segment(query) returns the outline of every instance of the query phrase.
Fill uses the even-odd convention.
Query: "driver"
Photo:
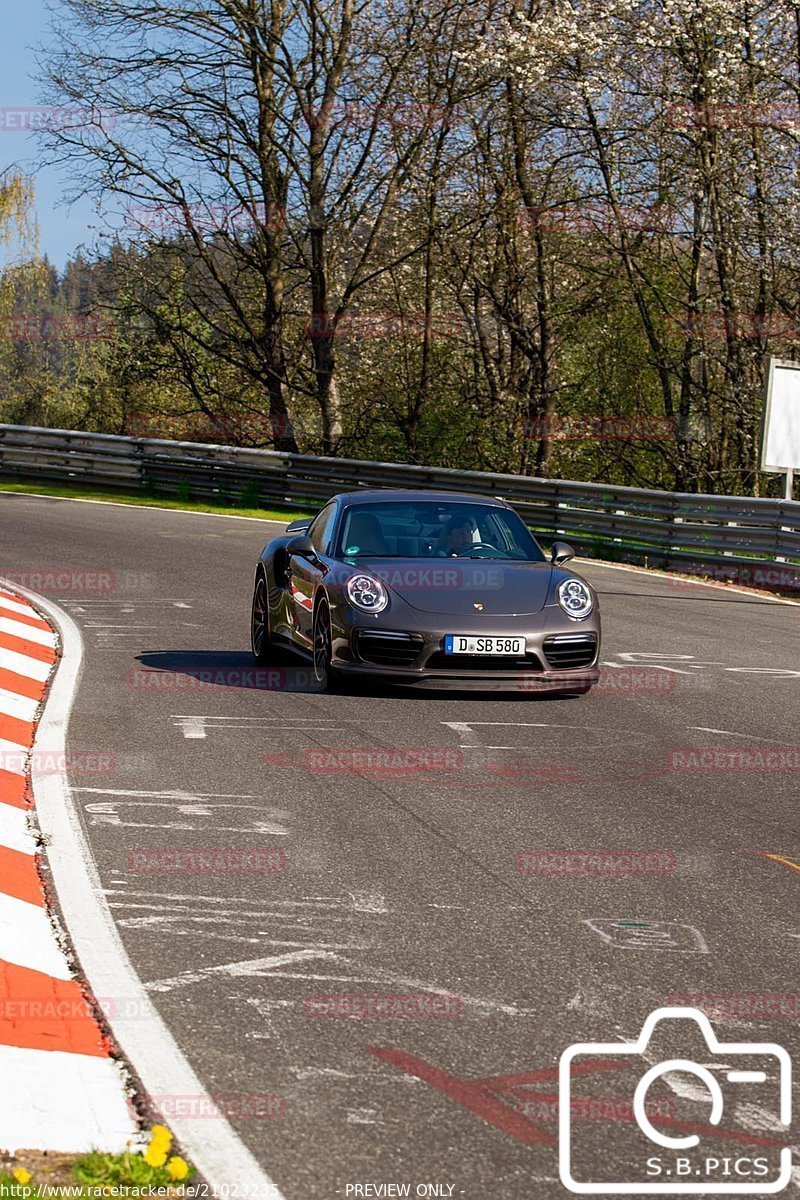
[[[459,555],[468,549],[474,542],[474,534],[477,528],[476,520],[469,512],[453,516],[441,535],[439,540],[438,553],[450,556]]]

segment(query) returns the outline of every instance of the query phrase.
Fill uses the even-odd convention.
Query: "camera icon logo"
[[[636,1043],[577,1043],[564,1050],[559,1063],[559,1165],[561,1182],[571,1193],[587,1195],[662,1194],[727,1195],[771,1195],[786,1189],[792,1177],[792,1150],[786,1143],[791,1119],[791,1061],[786,1049],[774,1043],[723,1043],[718,1040],[707,1016],[696,1008],[660,1008],[647,1017]],[[609,1124],[582,1124],[578,1115],[589,1107],[599,1111],[602,1103],[574,1095],[574,1081],[614,1072],[619,1086],[625,1081],[629,1115],[618,1121],[611,1138]],[[647,1097],[652,1087],[672,1072],[691,1077],[691,1084],[674,1089],[679,1095],[704,1104],[701,1119],[663,1116],[663,1105]],[[657,1030],[660,1045],[690,1033],[694,1044],[703,1037],[702,1060],[667,1056],[654,1064],[651,1044]],[[747,1129],[740,1129],[740,1113],[757,1106],[777,1133],[775,1137],[747,1138]]]

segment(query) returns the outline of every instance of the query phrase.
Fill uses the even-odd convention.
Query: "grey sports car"
[[[298,521],[266,545],[256,566],[251,625],[252,652],[260,665],[272,663],[278,650],[290,648],[310,660],[317,686],[324,691],[336,675],[366,675],[422,686],[501,688],[583,694],[599,679],[600,621],[596,596],[589,584],[563,566],[575,555],[567,544],[555,541],[549,560],[516,512],[502,500],[450,493],[380,490],[341,494],[331,499],[313,519]]]

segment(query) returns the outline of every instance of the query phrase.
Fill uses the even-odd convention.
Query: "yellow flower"
[[[157,1168],[163,1167],[167,1158],[167,1152],[162,1145],[152,1141],[148,1146],[144,1154],[144,1158],[147,1164],[152,1167]]]
[[[166,1164],[166,1168],[171,1179],[178,1181],[185,1179],[189,1172],[189,1167],[185,1160],[179,1156],[172,1156]]]
[[[31,1176],[29,1172],[24,1168],[18,1167],[13,1170],[12,1174],[17,1183],[24,1185],[28,1184],[30,1182]]]
[[[172,1144],[173,1136],[169,1130],[162,1125],[154,1125],[151,1131],[151,1145],[153,1143],[168,1147]]]

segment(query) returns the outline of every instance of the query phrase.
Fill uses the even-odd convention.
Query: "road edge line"
[[[207,1103],[206,1111],[213,1111],[214,1103],[155,1008],[124,947],[102,889],[100,878],[66,774],[49,774],[34,763],[31,780],[39,826],[47,841],[46,851],[54,888],[81,970],[95,997],[118,997],[134,1016],[111,1012],[107,1017],[114,1039],[151,1097],[192,1097]],[[193,1118],[167,1116],[167,1122],[215,1195],[225,1196],[235,1184],[249,1200],[286,1200],[224,1117]],[[13,589],[26,597],[53,621],[60,635],[62,652],[39,723],[38,734],[53,752],[66,753],[67,729],[83,666],[83,639],[77,626],[60,606],[17,584]],[[0,577],[0,588],[12,585]]]

